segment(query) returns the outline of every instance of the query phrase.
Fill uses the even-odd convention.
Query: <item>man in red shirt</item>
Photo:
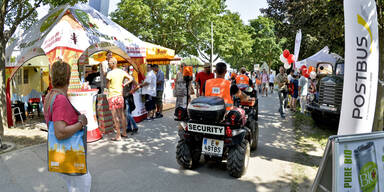
[[[214,78],[214,74],[212,73],[211,72],[211,67],[210,63],[205,63],[204,66],[204,71],[199,72],[196,76],[196,82],[197,94],[195,95],[199,96],[203,96],[204,95],[204,91],[203,87],[204,87],[206,81]]]

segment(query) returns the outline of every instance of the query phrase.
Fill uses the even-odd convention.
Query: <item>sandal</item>
[[[109,139],[112,141],[121,141],[121,139],[113,138]]]
[[[128,138],[128,135],[125,135],[121,134],[121,137],[124,138]]]

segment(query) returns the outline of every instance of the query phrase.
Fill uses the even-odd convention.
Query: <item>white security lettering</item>
[[[188,123],[188,130],[192,132],[204,133],[209,134],[220,135],[224,135],[224,127],[221,126],[207,125],[200,124]]]

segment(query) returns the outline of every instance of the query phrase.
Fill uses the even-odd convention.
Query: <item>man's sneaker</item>
[[[164,116],[162,114],[158,113],[156,113],[156,118],[162,118]]]
[[[134,128],[136,129],[133,129],[131,135],[137,134],[138,130],[138,128]]]

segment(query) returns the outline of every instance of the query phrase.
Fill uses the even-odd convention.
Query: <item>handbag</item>
[[[87,173],[87,160],[86,162],[87,150],[86,140],[87,130],[85,125],[82,130],[80,130],[70,137],[62,140],[58,140],[55,135],[54,127],[54,123],[52,120],[52,109],[53,103],[55,99],[58,94],[53,95],[51,100],[49,112],[48,133],[48,143],[47,147],[48,153],[48,171],[62,173],[72,175],[81,175]],[[80,113],[72,106],[79,115]]]
[[[127,98],[130,112],[134,111],[136,108],[134,101],[134,98],[132,94],[129,94]]]

